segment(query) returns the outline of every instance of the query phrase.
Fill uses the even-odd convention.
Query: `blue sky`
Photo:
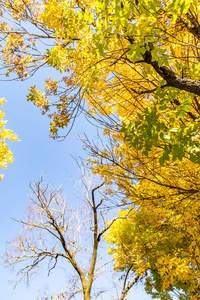
[[[1,243],[0,252],[1,257],[4,253],[6,248],[6,242],[17,236],[20,230],[20,224],[14,221],[12,218],[19,220],[25,216],[25,209],[29,204],[29,199],[27,194],[30,194],[29,184],[39,179],[42,174],[45,174],[47,180],[56,185],[63,185],[66,193],[71,199],[73,197],[72,186],[69,177],[75,179],[79,177],[79,171],[77,166],[70,155],[85,156],[80,143],[74,134],[86,132],[89,136],[93,136],[96,132],[94,128],[86,122],[83,116],[80,116],[69,136],[63,142],[59,142],[49,138],[49,119],[41,114],[38,108],[31,103],[26,101],[29,86],[36,84],[38,88],[43,88],[44,78],[48,76],[48,70],[43,71],[41,70],[35,74],[35,77],[24,82],[16,81],[4,82],[0,80],[0,98],[5,97],[7,102],[4,108],[6,115],[5,119],[8,120],[7,128],[12,129],[18,136],[20,141],[16,143],[9,143],[15,159],[14,163],[5,170],[3,170],[4,176],[3,180],[0,184],[1,194],[0,229],[0,239]],[[14,287],[7,282],[14,274],[11,269],[5,268],[1,262],[0,283],[1,281],[1,300],[36,300],[38,295],[42,293],[45,289],[53,291],[58,289],[60,285],[65,284],[65,275],[60,270],[47,279],[45,270],[32,280],[30,286],[20,283],[13,293],[12,288]],[[152,298],[145,294],[139,285],[131,294],[134,300],[147,300]],[[74,199],[73,206],[76,203]]]

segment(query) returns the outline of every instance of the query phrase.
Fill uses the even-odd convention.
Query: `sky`
[[[9,165],[7,169],[0,172],[4,174],[3,180],[0,184],[1,195],[0,199],[1,203],[0,220],[0,258],[4,255],[5,251],[8,246],[7,242],[16,237],[20,231],[20,224],[12,219],[20,220],[24,218],[29,201],[28,194],[30,194],[29,184],[39,179],[41,175],[45,174],[45,180],[59,186],[63,186],[67,195],[72,201],[72,205],[76,205],[76,199],[73,195],[72,185],[70,179],[76,180],[80,175],[78,167],[72,158],[72,155],[86,157],[76,136],[76,133],[83,134],[84,132],[91,137],[96,134],[96,130],[85,120],[84,116],[80,116],[74,125],[73,129],[64,141],[60,142],[49,138],[49,120],[46,116],[42,116],[39,109],[31,103],[26,101],[29,86],[36,84],[38,88],[43,88],[44,78],[48,77],[49,69],[45,70],[40,70],[29,80],[23,82],[19,81],[0,81],[0,98],[4,96],[8,102],[4,105],[5,119],[8,120],[7,127],[12,130],[17,134],[20,141],[15,143],[8,143],[15,159],[12,165]],[[13,291],[13,285],[8,282],[15,274],[13,270],[5,267],[1,258],[0,268],[1,296],[1,300],[34,300],[46,290],[51,292],[59,290],[62,286],[67,284],[65,274],[66,270],[58,270],[49,277],[47,277],[47,273],[43,271],[35,276],[28,286],[21,282]],[[146,295],[141,286],[137,286],[131,293],[127,299],[141,300],[148,300],[152,298]]]

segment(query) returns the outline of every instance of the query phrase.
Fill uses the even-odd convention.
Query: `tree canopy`
[[[77,110],[83,106],[82,100],[86,100],[92,114],[98,114],[110,116],[117,114],[122,131],[129,142],[130,146],[142,151],[143,155],[148,156],[151,151],[159,148],[160,164],[164,164],[166,160],[180,160],[185,156],[194,162],[199,162],[198,134],[199,120],[199,106],[198,97],[200,93],[198,41],[199,42],[198,1],[90,1],[59,1],[51,0],[38,3],[34,1],[9,1],[1,2],[2,15],[6,18],[11,15],[13,25],[5,21],[1,22],[2,44],[2,56],[8,77],[13,71],[19,78],[23,79],[31,75],[40,67],[46,64],[55,68],[65,74],[59,82],[49,77],[46,81],[46,96],[58,95],[60,99],[56,107],[56,111],[48,116],[52,118],[50,130],[55,138],[58,134],[58,129],[67,126],[70,119],[77,115]],[[43,93],[32,87],[27,98],[42,108],[43,113],[47,112],[51,103]],[[52,40],[52,44],[44,53],[39,43]],[[30,27],[24,26],[26,22],[31,23]],[[59,88],[61,81],[64,85]]]
[[[136,0],[89,1],[85,0],[65,1],[47,0],[38,2],[33,0],[0,0],[2,20],[1,27],[1,56],[6,77],[16,76],[22,80],[34,75],[39,68],[46,66],[51,67],[58,71],[58,77],[46,79],[44,93],[35,86],[30,87],[27,99],[41,108],[43,114],[47,113],[51,119],[50,126],[51,135],[55,138],[62,136],[61,129],[73,124],[80,111],[103,127],[104,135],[108,137],[108,143],[100,148],[86,139],[82,141],[92,157],[88,161],[94,172],[102,176],[107,183],[116,185],[121,196],[121,204],[128,205],[127,210],[118,213],[128,216],[111,227],[107,240],[115,245],[112,251],[116,260],[116,270],[132,270],[141,278],[145,277],[147,290],[151,294],[162,299],[170,299],[170,290],[177,291],[179,299],[199,299],[199,202],[200,150],[199,146],[200,84],[200,69],[199,42],[200,38],[199,1],[185,0],[168,1]]]

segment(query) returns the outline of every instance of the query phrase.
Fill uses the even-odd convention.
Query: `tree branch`
[[[144,62],[151,65],[158,74],[166,81],[168,86],[177,88],[194,94],[200,96],[200,80],[196,80],[185,77],[182,77],[178,75],[169,68],[163,65],[159,66],[158,61],[152,61],[152,59],[151,50],[148,50],[143,54]]]

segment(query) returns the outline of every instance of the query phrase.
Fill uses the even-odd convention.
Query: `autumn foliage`
[[[4,118],[5,114],[3,110],[1,110],[0,113],[0,168],[5,169],[6,169],[8,163],[12,164],[13,160],[12,152],[10,150],[7,144],[6,143],[7,140],[16,141],[18,140],[17,136],[10,130],[5,128],[6,124],[6,121],[2,118]],[[4,98],[0,99],[0,106],[2,106],[6,102]],[[4,175],[0,175],[0,180],[2,180],[3,176]]]
[[[199,1],[193,0],[160,1],[142,0],[136,1],[122,0],[102,1],[98,0],[90,1],[85,0],[65,1],[48,0],[37,2],[30,0],[7,0],[0,2],[2,18],[1,29],[2,39],[1,54],[6,76],[14,76],[13,72],[21,79],[34,75],[37,70],[45,65],[58,71],[58,77],[46,79],[44,92],[40,91],[34,86],[30,88],[28,99],[41,108],[43,114],[47,113],[51,119],[50,126],[51,135],[55,138],[61,137],[61,129],[72,124],[79,112],[83,111],[102,126],[104,135],[108,138],[109,144],[100,148],[87,140],[83,141],[91,154],[88,164],[92,166],[93,172],[102,176],[107,183],[117,185],[125,210],[119,211],[119,219],[111,228],[105,239],[114,246],[109,249],[116,261],[115,271],[132,269],[136,277],[145,279],[146,291],[161,299],[171,299],[171,291],[176,292],[178,299],[200,299],[199,240],[200,211],[199,202],[200,152],[199,142],[200,88],[200,67],[199,44],[200,36]],[[49,47],[45,49],[40,42],[48,42]],[[13,21],[6,22],[7,14]]]

